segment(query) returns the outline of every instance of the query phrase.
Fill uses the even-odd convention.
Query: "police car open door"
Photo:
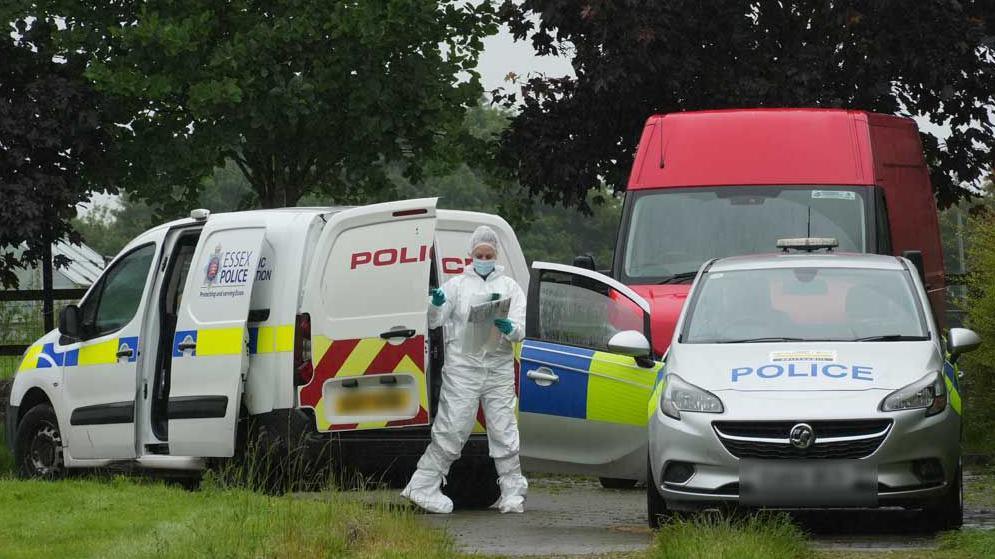
[[[526,335],[521,351],[519,371],[519,411],[522,454],[527,466],[543,471],[558,471],[627,479],[642,479],[645,468],[647,437],[646,431],[648,403],[660,366],[650,355],[649,304],[627,286],[597,272],[565,265],[535,262],[532,267],[528,297]]]
[[[435,228],[436,198],[371,205],[333,214],[322,232],[306,279],[302,310],[310,315],[313,376],[299,391],[300,408],[312,408],[318,431],[345,431],[429,424],[428,384],[426,375],[428,290]]]
[[[173,339],[168,406],[168,442],[170,455],[182,456],[225,457],[234,455],[236,425],[240,409],[244,379],[248,369],[248,332],[246,327],[252,290],[265,231],[264,223],[233,214],[220,214],[209,218],[201,234],[185,284]]]

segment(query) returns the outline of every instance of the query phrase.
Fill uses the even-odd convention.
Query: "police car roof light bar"
[[[792,238],[778,239],[776,245],[781,250],[786,253],[790,250],[803,250],[809,252],[824,249],[831,251],[839,246],[838,240],[834,238],[821,238],[807,237],[805,238]]]

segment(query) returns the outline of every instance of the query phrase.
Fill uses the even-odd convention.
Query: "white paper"
[[[467,324],[462,342],[462,351],[466,354],[475,354],[485,351],[492,351],[496,349],[501,340],[501,334],[494,325],[494,319],[499,318],[507,318],[510,307],[510,298],[491,300],[492,295],[486,294],[481,294],[472,302],[469,310]]]

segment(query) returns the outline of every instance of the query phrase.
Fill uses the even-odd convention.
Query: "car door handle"
[[[177,348],[181,351],[188,350],[192,350],[196,349],[196,341],[183,341],[178,344]]]
[[[126,357],[130,358],[134,355],[134,351],[133,350],[129,348],[130,349],[125,349],[117,351],[116,354],[117,358],[122,358]]]
[[[389,340],[395,338],[405,338],[405,339],[413,337],[415,334],[415,329],[393,329],[386,332],[381,333],[380,336],[382,339]]]
[[[526,376],[531,379],[541,386],[548,386],[559,381],[559,377],[549,369],[545,367],[540,367],[540,368],[528,371]]]

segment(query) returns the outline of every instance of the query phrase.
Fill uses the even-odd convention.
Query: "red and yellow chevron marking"
[[[426,377],[424,367],[425,337],[420,335],[408,339],[397,345],[392,345],[380,338],[332,340],[321,336],[313,336],[312,343],[314,374],[310,382],[299,389],[300,407],[311,407],[315,412],[317,430],[322,431],[345,431],[404,426],[425,425],[429,424]],[[323,388],[326,381],[333,378],[385,374],[406,373],[413,374],[419,384],[420,407],[417,415],[411,419],[396,421],[374,421],[355,424],[330,424],[324,415]]]

